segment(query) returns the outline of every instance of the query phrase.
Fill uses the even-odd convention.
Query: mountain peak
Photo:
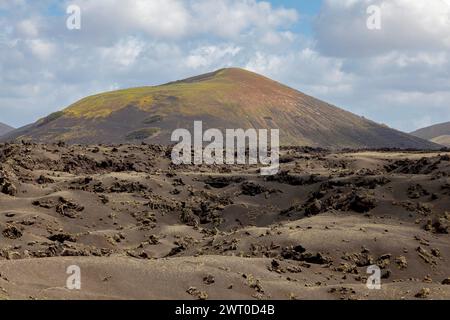
[[[226,77],[246,77],[261,78],[265,78],[265,77],[259,74],[249,70],[241,68],[235,67],[231,67],[229,68],[225,68],[217,70],[216,72]],[[266,79],[270,80],[267,78],[266,78]]]
[[[329,148],[380,148],[384,147],[428,149],[437,147],[437,145],[375,123],[302,93],[256,73],[238,68],[227,68],[158,86],[134,88],[104,93],[85,98],[60,111],[55,113],[9,135],[8,139],[27,138],[44,142],[65,141],[69,143],[123,143],[143,140],[149,143],[171,144],[171,134],[173,130],[181,128],[192,129],[193,121],[203,121],[204,129],[215,128],[223,130],[229,128],[254,129],[280,129],[281,145],[302,145]]]
[[[273,82],[272,80],[261,75],[245,69],[234,67],[224,68],[211,72],[177,81],[168,83],[165,85],[170,85],[180,83],[195,83],[217,81],[231,81],[239,83],[240,82],[253,82],[264,81],[262,80]]]

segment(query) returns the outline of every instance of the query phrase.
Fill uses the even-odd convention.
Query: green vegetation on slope
[[[184,109],[187,113],[196,114],[197,108],[203,106],[208,102],[215,99],[219,102],[225,100],[232,95],[234,84],[225,76],[222,70],[216,76],[205,81],[193,82],[185,82],[181,81],[159,86],[127,89],[104,93],[85,98],[68,107],[63,111],[65,115],[74,118],[104,118],[119,110],[129,106],[136,107],[144,111],[151,111],[153,107],[167,106],[166,112],[171,112],[170,107],[177,101],[182,101],[184,105],[190,107]]]
[[[57,111],[59,112],[55,112],[40,120],[37,124],[38,128],[39,127],[43,126],[51,122],[56,120],[64,115],[64,112],[62,111]]]

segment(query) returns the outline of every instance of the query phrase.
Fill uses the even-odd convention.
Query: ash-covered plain
[[[450,214],[450,152],[364,151],[331,152],[306,148],[287,148],[282,150],[281,169],[278,175],[267,177],[260,176],[257,166],[175,166],[171,163],[169,147],[146,145],[89,146],[21,143],[0,145],[0,299],[450,299],[450,238],[448,234]],[[81,269],[81,290],[69,290],[66,286],[67,268],[73,264]],[[381,290],[368,290],[367,285],[367,268],[372,265],[381,268]]]

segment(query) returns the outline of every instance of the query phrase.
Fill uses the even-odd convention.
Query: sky
[[[123,88],[160,84],[226,67],[241,67],[267,76],[308,94],[345,109],[373,120],[407,132],[436,123],[450,121],[450,0],[274,0],[270,1],[248,0],[28,0],[0,0],[0,121],[18,127],[32,122],[55,111],[60,110],[88,95]],[[69,30],[65,24],[70,15],[65,12],[69,5],[77,5],[81,11],[81,29]],[[372,5],[379,11],[379,29],[367,28],[367,22],[374,17],[366,11]]]

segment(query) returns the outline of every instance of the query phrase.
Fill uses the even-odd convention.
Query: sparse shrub
[[[142,122],[145,124],[152,124],[160,121],[163,120],[163,116],[159,115],[153,115],[147,118]]]
[[[126,135],[126,140],[144,140],[158,133],[160,129],[158,128],[143,128],[145,129],[140,129],[129,133],[129,134]]]

